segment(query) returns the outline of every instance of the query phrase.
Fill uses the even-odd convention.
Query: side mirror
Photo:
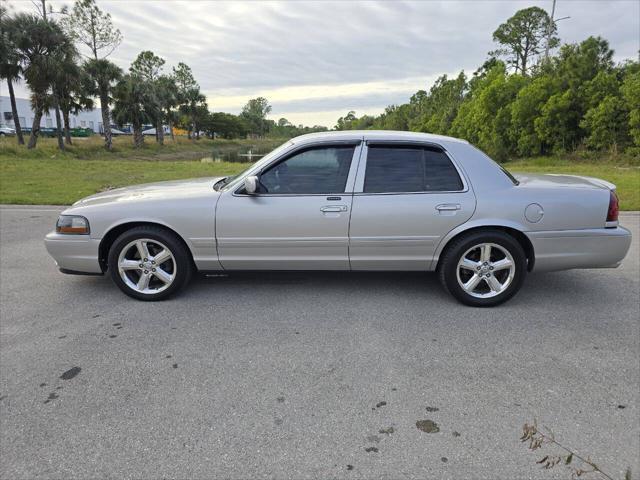
[[[253,175],[251,176],[247,176],[244,181],[245,189],[246,193],[250,195],[257,193],[259,189],[259,180],[258,176]]]

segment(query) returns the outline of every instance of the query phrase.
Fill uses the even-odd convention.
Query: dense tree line
[[[214,135],[226,138],[236,138],[250,135],[258,137],[289,138],[308,133],[328,130],[323,126],[317,126],[309,127],[301,125],[296,126],[292,124],[285,118],[280,118],[277,122],[266,117],[273,110],[267,99],[263,97],[257,97],[248,101],[239,115],[221,112],[217,112],[207,115],[202,125],[203,130],[210,138]]]
[[[240,115],[210,112],[205,97],[189,66],[182,62],[169,71],[165,70],[165,60],[148,50],[140,52],[126,72],[107,58],[122,42],[122,33],[114,26],[110,14],[100,10],[94,0],[76,0],[72,8],[54,11],[46,0],[40,0],[38,13],[11,13],[5,0],[0,0],[0,78],[7,82],[18,144],[24,144],[23,127],[29,128],[28,148],[34,148],[37,144],[42,116],[51,109],[55,110],[58,143],[60,150],[72,142],[69,122],[70,114],[94,108],[98,100],[101,108],[105,149],[112,150],[112,124],[131,127],[133,143],[138,147],[144,143],[143,127],[155,127],[155,141],[164,144],[165,125],[173,138],[174,125],[186,130],[189,138],[198,139],[202,131],[209,136],[233,138],[251,135],[293,136],[326,128],[293,126],[284,118],[277,123],[266,118],[272,109],[265,98],[250,99]],[[13,85],[23,79],[29,90],[34,119],[31,126],[20,125]]]
[[[252,107],[266,99],[259,97],[248,101],[240,115],[235,115],[223,112],[216,112],[208,114],[202,125],[203,131],[210,137],[216,136],[230,139],[244,137],[250,135],[259,137],[282,138],[290,138],[304,134],[329,130],[325,126],[316,126],[311,127],[300,125],[294,125],[285,118],[280,118],[277,122],[266,118],[267,112],[259,110],[252,112]]]
[[[493,34],[501,48],[490,53],[490,59],[469,78],[464,72],[453,78],[442,75],[428,91],[422,90],[415,93],[406,104],[389,106],[381,115],[357,117],[353,111],[338,119],[335,129],[383,129],[406,130],[448,135],[467,139],[497,159],[503,160],[512,156],[532,156],[571,151],[581,148],[616,151],[625,149],[638,154],[640,145],[640,63],[632,60],[616,65],[613,61],[613,52],[607,41],[599,37],[590,37],[579,44],[562,44],[555,55],[547,55],[546,40],[551,50],[559,43],[555,35],[555,25],[543,10],[533,7],[518,12]]]

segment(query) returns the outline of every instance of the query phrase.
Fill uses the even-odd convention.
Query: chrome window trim
[[[280,156],[258,169],[249,171],[245,176],[254,175],[260,175],[264,171],[282,161],[286,160],[300,151],[315,147],[346,146],[355,146],[347,179],[345,183],[345,188],[343,192],[315,193],[262,193],[254,194],[238,193],[245,187],[242,183],[234,189],[232,196],[237,197],[297,197],[328,196],[353,195],[353,189],[356,178],[358,165],[361,158],[361,154],[364,143],[362,139],[351,139],[347,140],[322,140],[306,143],[286,151]]]
[[[358,176],[354,190],[354,196],[385,195],[444,194],[459,193],[465,193],[469,191],[469,184],[466,175],[462,169],[445,147],[439,144],[431,142],[410,141],[396,140],[368,140],[364,142],[363,151],[366,154],[361,157],[360,162],[363,166],[362,170],[358,169]],[[368,155],[368,150],[369,144],[376,145],[410,146],[423,147],[435,147],[442,151],[450,160],[457,172],[462,182],[463,188],[459,190],[444,191],[440,190],[432,190],[412,192],[364,192],[364,185]]]

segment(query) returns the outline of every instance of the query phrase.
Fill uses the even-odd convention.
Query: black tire
[[[193,270],[193,265],[190,255],[181,239],[174,233],[160,227],[152,226],[139,226],[126,231],[116,238],[109,251],[108,260],[108,267],[112,280],[124,293],[135,299],[146,301],[157,301],[166,299],[181,290],[190,280]],[[158,252],[160,245],[169,250],[173,258],[162,264],[163,268],[167,268],[173,279],[167,288],[160,281],[159,277],[152,277],[156,274],[150,274],[149,293],[143,293],[129,286],[121,276],[118,263],[122,250],[126,249],[125,255],[135,255],[134,247],[130,246],[131,242],[143,239],[150,240],[148,247],[151,255]],[[140,268],[140,271],[134,270],[127,274],[129,280],[133,283],[143,274]],[[153,293],[153,287],[161,291]]]
[[[490,307],[498,305],[508,300],[518,292],[524,281],[527,271],[527,259],[524,250],[518,241],[510,235],[500,230],[486,230],[467,234],[456,239],[445,248],[438,270],[439,279],[444,288],[454,297],[463,304],[476,307]],[[458,280],[458,263],[464,254],[476,246],[482,244],[495,244],[507,251],[513,259],[514,271],[505,290],[497,294],[492,293],[488,283],[481,282],[477,288],[478,292],[474,291],[474,295],[495,295],[483,298],[475,296],[464,289]],[[494,248],[497,256],[503,254],[500,249]],[[486,272],[489,275],[498,274],[497,272]],[[486,293],[482,292],[483,287],[487,289]],[[471,256],[476,253],[472,249]],[[506,275],[501,271],[500,275]],[[510,272],[506,272],[507,278]]]

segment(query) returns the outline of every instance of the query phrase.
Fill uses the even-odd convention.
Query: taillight
[[[617,222],[619,214],[619,201],[617,195],[612,189],[610,192],[610,197],[608,210],[606,222]]]

